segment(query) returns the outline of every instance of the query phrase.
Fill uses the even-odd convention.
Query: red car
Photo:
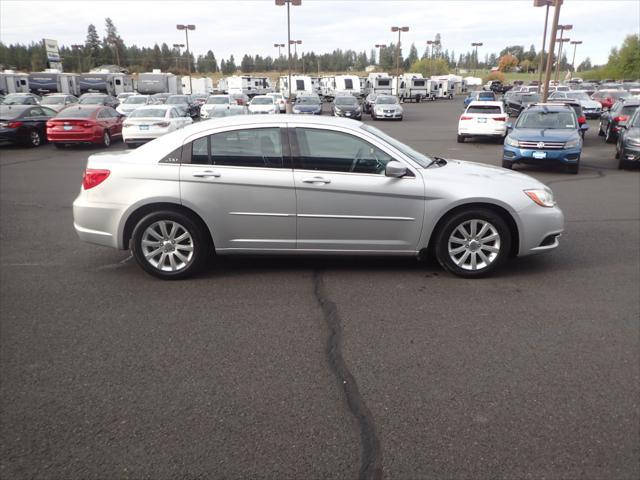
[[[603,89],[595,92],[591,97],[592,99],[601,103],[603,109],[608,109],[618,100],[623,97],[627,97],[631,96],[629,93],[623,90]]]
[[[60,149],[65,145],[79,143],[87,143],[100,144],[108,148],[115,137],[122,137],[122,124],[125,117],[110,107],[99,105],[76,105],[65,108],[53,118],[46,123],[47,140]]]

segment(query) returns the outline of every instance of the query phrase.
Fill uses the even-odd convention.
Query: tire
[[[458,134],[457,137],[457,143],[464,143],[465,141],[465,137],[461,135]]]
[[[507,169],[512,170],[513,168],[513,163],[512,161],[504,160],[502,162],[502,167]]]
[[[616,144],[615,157],[615,159],[620,159],[621,155],[620,156],[619,144]]]
[[[107,148],[111,145],[111,137],[108,131],[108,130],[105,129],[103,133],[103,137],[101,145]]]
[[[34,129],[33,129],[29,131],[28,130],[28,135],[26,141],[28,146],[33,148],[41,146],[44,142],[42,135],[38,130]]]
[[[579,170],[579,162],[573,165],[567,165],[567,172],[571,174],[578,174]]]
[[[435,251],[437,260],[443,268],[454,275],[466,278],[480,278],[488,275],[503,265],[507,259],[511,249],[511,233],[505,221],[501,216],[491,210],[480,207],[458,212],[450,216],[439,229],[435,238]]]
[[[616,140],[613,137],[613,135],[611,129],[611,125],[609,125],[605,134],[605,138],[604,139],[605,143],[612,143]]]
[[[205,233],[197,223],[190,217],[180,212],[169,210],[164,210],[148,214],[138,222],[133,232],[131,242],[131,251],[138,264],[148,273],[156,277],[166,280],[174,280],[183,279],[194,275],[200,271],[206,263],[211,251],[211,245]],[[185,236],[182,240],[176,241]]]

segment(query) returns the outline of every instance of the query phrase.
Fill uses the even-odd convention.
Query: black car
[[[364,113],[371,113],[372,106],[375,102],[376,98],[380,94],[376,93],[371,92],[373,93],[368,94],[364,100],[362,106]]]
[[[318,95],[314,94],[310,95],[298,95],[292,108],[292,113],[297,114],[304,114],[321,115],[322,111],[322,103]]]
[[[82,95],[79,99],[78,104],[85,105],[101,105],[110,107],[115,109],[119,105],[119,101],[117,98],[110,95],[97,93],[87,93]]]
[[[621,169],[633,166],[640,166],[640,109],[636,109],[635,113],[628,122],[621,122],[616,147],[616,157],[619,161],[619,168]]]
[[[536,93],[530,93],[518,92],[507,96],[504,102],[506,111],[509,116],[518,116],[522,110],[524,110],[528,106],[540,102],[540,95]]]
[[[362,119],[362,110],[357,99],[351,95],[345,95],[341,96],[336,96],[332,104],[332,113],[334,116],[341,117],[352,118],[360,120]]]
[[[41,102],[41,97],[37,95],[30,93],[12,93],[7,95],[6,95],[2,101],[2,105],[37,105]]]
[[[171,105],[175,106],[182,116],[187,116],[193,118],[198,117],[200,110],[200,105],[192,99],[191,95],[170,95],[164,103],[167,105]]]
[[[501,93],[503,94],[510,90],[515,86],[513,85],[506,85],[501,82],[502,81],[496,80],[494,80],[489,83],[487,90],[493,91],[495,94]]]
[[[57,114],[57,112],[47,107],[36,105],[0,105],[0,143],[18,144],[33,147],[37,147],[46,142],[46,122]]]
[[[604,137],[605,143],[612,143],[616,140],[621,129],[620,124],[622,122],[627,122],[632,115],[633,115],[640,105],[640,100],[633,98],[626,98],[616,101],[610,109],[602,113],[600,118],[599,135]]]

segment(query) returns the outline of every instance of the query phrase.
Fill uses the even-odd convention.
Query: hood
[[[221,110],[225,110],[229,109],[230,105],[231,104],[203,104],[201,108],[207,111]]]
[[[346,112],[351,112],[355,111],[360,108],[359,105],[335,105],[335,108],[341,111]]]
[[[562,142],[566,142],[575,138],[579,138],[579,134],[577,129],[544,129],[522,128],[516,128],[508,135],[515,140],[524,141],[539,141]]]
[[[321,109],[321,105],[305,104],[304,104],[293,105],[293,109],[302,112],[313,112],[317,111]]]
[[[485,182],[496,185],[496,188],[513,188],[520,190],[538,188],[548,188],[538,180],[528,175],[503,168],[474,162],[452,159],[447,159],[447,165],[441,168],[449,175],[454,174],[460,183],[468,183],[473,185]]]
[[[582,107],[585,108],[593,109],[597,108],[601,108],[601,104],[599,102],[592,100],[581,100],[580,102]]]
[[[274,104],[267,104],[263,105],[249,105],[249,110],[252,111],[269,111],[275,108],[277,106]]]
[[[401,110],[401,106],[397,104],[375,104],[375,108],[381,108],[385,110]]]

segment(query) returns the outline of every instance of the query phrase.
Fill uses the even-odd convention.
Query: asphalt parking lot
[[[640,171],[618,171],[613,146],[602,143],[591,120],[579,175],[527,167],[517,168],[551,186],[566,217],[566,232],[557,251],[511,261],[496,277],[466,281],[444,273],[438,265],[405,259],[243,258],[217,260],[205,274],[191,281],[163,282],[146,275],[126,253],[79,242],[73,229],[71,204],[78,192],[87,155],[101,149],[82,147],[58,151],[48,144],[36,150],[10,146],[0,150],[0,313],[1,411],[0,474],[2,478],[98,479],[255,478],[285,479],[370,478],[405,479],[637,479],[640,475],[639,456]],[[502,146],[488,141],[456,143],[456,128],[463,97],[406,106],[405,121],[374,124],[421,151],[499,166]],[[111,150],[124,149],[120,141]]]

